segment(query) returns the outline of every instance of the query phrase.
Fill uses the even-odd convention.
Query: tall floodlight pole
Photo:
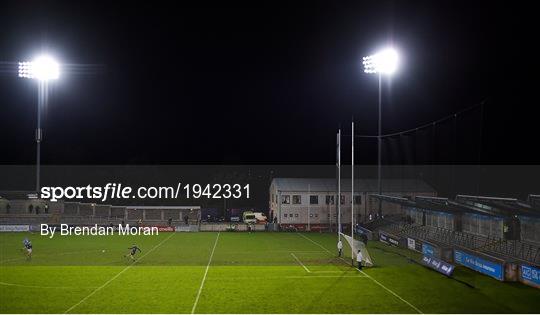
[[[378,166],[377,173],[378,183],[377,181],[378,189],[378,194],[381,195],[382,193],[382,182],[381,178],[382,170],[381,171],[382,165],[382,137],[381,139],[382,132],[382,104],[381,79],[381,75],[382,74],[378,73],[378,131],[377,135],[378,135],[377,139],[378,145]],[[382,215],[382,203],[379,199],[378,206],[378,213],[381,218]]]
[[[352,121],[351,126],[352,141],[351,142],[351,238],[353,242],[354,240],[354,198],[355,200],[354,191],[354,121]],[[354,265],[354,251],[352,245],[351,247],[351,263],[353,267]]]
[[[48,81],[58,79],[60,72],[60,68],[57,62],[49,56],[41,56],[30,62],[19,62],[18,72],[18,76],[22,78],[34,79],[37,80],[38,86],[37,127],[36,132],[36,191],[39,195],[40,185],[40,166],[41,162],[40,149],[40,144],[43,138],[41,126],[41,109],[46,107],[48,102]]]
[[[397,70],[399,58],[397,52],[391,48],[387,48],[375,54],[363,58],[364,72],[370,74],[378,74],[378,152],[378,169],[377,173],[378,179],[378,194],[382,195],[381,167],[382,151],[382,85],[382,74],[391,75]],[[382,205],[379,199],[379,206],[378,213],[380,217],[382,214]]]

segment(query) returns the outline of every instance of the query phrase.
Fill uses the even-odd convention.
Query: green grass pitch
[[[335,257],[336,236],[332,234],[306,233],[245,233],[233,232],[201,233],[161,233],[157,236],[129,236],[55,236],[52,240],[35,234],[17,233],[0,233],[0,313],[358,313],[538,313],[540,309],[540,290],[517,283],[503,283],[462,267],[455,268],[455,279],[448,278],[410,261],[419,259],[418,254],[371,241],[368,247],[376,266],[360,272],[350,266],[349,259],[341,260]],[[28,262],[21,250],[23,237],[30,237],[34,246],[34,257]],[[122,257],[134,242],[142,249],[135,264]]]

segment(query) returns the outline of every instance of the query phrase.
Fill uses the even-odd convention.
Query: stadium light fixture
[[[40,55],[32,61],[18,62],[18,75],[20,78],[33,79],[38,82],[38,95],[36,141],[37,150],[36,151],[36,190],[37,196],[39,196],[40,186],[40,167],[41,163],[40,152],[40,144],[42,140],[41,117],[41,110],[46,107],[48,102],[48,82],[60,78],[60,65],[51,56],[45,55]]]
[[[52,57],[45,55],[37,57],[34,61],[28,62],[19,62],[19,77],[24,78],[34,79],[42,81],[54,80],[59,78],[60,74],[60,66]]]
[[[373,55],[363,57],[363,64],[365,73],[375,73],[391,75],[397,70],[399,62],[399,58],[398,54],[396,50],[392,48],[387,48]]]
[[[382,139],[381,135],[382,131],[382,106],[381,87],[382,75],[390,76],[397,71],[399,64],[399,56],[397,52],[394,48],[390,47],[382,50],[373,55],[363,57],[364,72],[368,74],[378,74],[378,194],[382,195],[381,166],[381,161]],[[382,215],[382,204],[380,200],[378,212],[381,217]]]

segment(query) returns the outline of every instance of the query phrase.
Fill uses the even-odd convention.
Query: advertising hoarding
[[[504,279],[504,271],[503,264],[487,260],[460,250],[455,249],[454,254],[454,261],[464,266],[497,279],[503,281]]]
[[[521,265],[520,268],[520,273],[522,281],[527,284],[535,287],[540,288],[540,268],[538,268],[526,265]]]
[[[26,232],[30,230],[30,226],[28,225],[0,225],[0,232]]]
[[[434,270],[447,276],[451,276],[453,272],[454,268],[454,266],[439,259],[434,257],[428,256],[423,256],[422,260],[422,264]]]
[[[422,246],[422,253],[426,256],[435,256],[435,247],[429,244],[425,243],[423,243]]]

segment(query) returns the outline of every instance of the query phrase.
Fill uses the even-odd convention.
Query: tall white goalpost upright
[[[354,121],[352,121],[351,124],[351,146],[352,144],[351,151],[351,239],[355,240],[354,239],[354,198],[355,200],[354,192]],[[351,263],[354,267],[354,250],[351,246]]]
[[[337,190],[338,190],[336,199],[338,212],[337,215],[337,220],[338,226],[337,230],[338,236],[338,240],[342,239],[341,238],[341,206],[340,208],[341,202],[341,173],[340,169],[341,165],[341,129],[338,129],[338,134],[337,138],[338,145],[337,160],[338,177]]]
[[[354,120],[351,124],[352,130],[352,151],[351,155],[352,159],[351,166],[351,236],[347,235],[341,232],[340,208],[341,198],[341,175],[340,171],[341,163],[341,153],[340,149],[341,129],[338,129],[337,138],[337,154],[336,158],[337,174],[338,181],[337,185],[338,195],[338,202],[337,206],[338,214],[338,240],[341,240],[341,237],[351,246],[351,262],[354,267],[355,251],[362,251],[363,262],[366,267],[370,267],[374,265],[370,255],[365,244],[361,241],[354,239]]]

